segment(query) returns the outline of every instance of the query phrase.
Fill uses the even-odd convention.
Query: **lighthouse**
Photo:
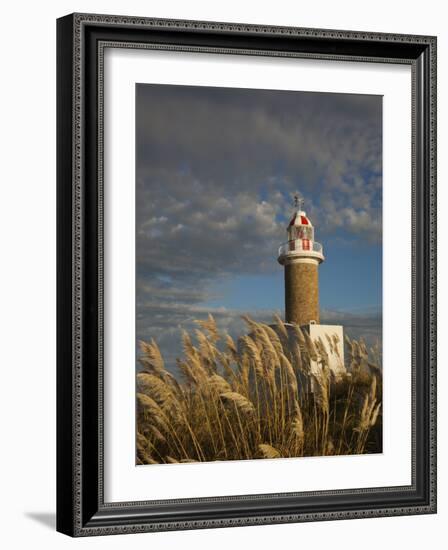
[[[284,266],[285,292],[285,322],[293,324],[302,325],[320,323],[319,306],[319,282],[318,275],[319,265],[325,260],[322,245],[315,240],[315,230],[309,218],[303,208],[304,201],[296,194],[294,198],[294,211],[287,228],[288,241],[280,246],[278,254],[278,262]]]
[[[285,294],[285,321],[287,329],[292,325],[297,325],[309,334],[313,341],[319,340],[321,345],[326,349],[328,365],[335,380],[341,380],[346,374],[344,359],[344,334],[342,325],[320,325],[319,296],[319,280],[318,273],[320,264],[324,261],[323,246],[315,240],[315,228],[303,208],[305,201],[296,194],[294,198],[294,211],[287,227],[288,240],[278,248],[278,261],[284,268]],[[311,372],[317,375],[321,372],[321,367],[318,361],[311,360]]]

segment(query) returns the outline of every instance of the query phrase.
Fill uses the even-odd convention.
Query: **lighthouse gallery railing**
[[[319,253],[323,254],[323,248],[322,244],[315,241],[310,241],[299,239],[283,243],[278,250],[278,257],[292,252],[305,252],[310,251]]]

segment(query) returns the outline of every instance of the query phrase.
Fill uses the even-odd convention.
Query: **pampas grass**
[[[199,328],[194,331],[194,339],[185,331],[182,336],[184,355],[178,360],[179,378],[167,371],[160,351],[155,341],[140,343],[140,370],[137,374],[137,422],[136,463],[141,464],[201,462],[205,461],[357,454],[381,452],[382,424],[381,402],[382,388],[378,348],[368,351],[364,342],[346,339],[347,375],[336,381],[329,367],[328,352],[337,353],[337,341],[327,337],[326,345],[319,339],[315,341],[297,326],[286,326],[278,316],[274,325],[269,326],[244,316],[248,331],[235,342],[229,335],[220,333],[211,314],[207,320],[196,321]],[[318,370],[311,369],[312,362],[318,365]]]

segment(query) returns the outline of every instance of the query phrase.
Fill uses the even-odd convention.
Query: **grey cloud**
[[[340,228],[358,235],[360,224],[352,222],[355,217],[366,216],[374,223],[360,226],[368,228],[368,240],[373,230],[378,235],[381,223],[381,186],[377,184],[381,177],[381,101],[380,97],[286,92],[234,90],[145,85],[138,87],[137,99],[138,103],[137,134],[138,151],[137,174],[139,187],[146,187],[149,201],[140,201],[141,206],[149,203],[152,211],[144,213],[150,218],[165,209],[182,217],[189,205],[193,211],[200,210],[214,220],[220,213],[218,200],[225,194],[227,199],[243,191],[258,205],[262,188],[269,203],[273,194],[282,191],[282,212],[287,211],[287,197],[298,187],[305,193],[331,198],[339,209],[341,203],[354,214],[344,217]],[[332,217],[332,211],[326,211],[326,202],[319,199],[315,206],[324,220]],[[335,226],[322,224],[322,235],[335,230]],[[233,200],[232,207],[236,216],[240,203]]]

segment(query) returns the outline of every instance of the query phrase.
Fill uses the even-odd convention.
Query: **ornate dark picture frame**
[[[102,15],[72,14],[57,21],[57,157],[58,309],[57,436],[57,530],[72,536],[84,536],[180,529],[188,529],[432,513],[436,512],[436,37],[189,21],[166,20]],[[409,64],[412,69],[412,191],[413,197],[412,318],[412,461],[412,485],[369,489],[254,495],[157,501],[135,502],[108,503],[104,501],[103,480],[103,148],[103,49],[111,45],[126,48],[151,48],[199,52],[207,52],[371,62]]]

